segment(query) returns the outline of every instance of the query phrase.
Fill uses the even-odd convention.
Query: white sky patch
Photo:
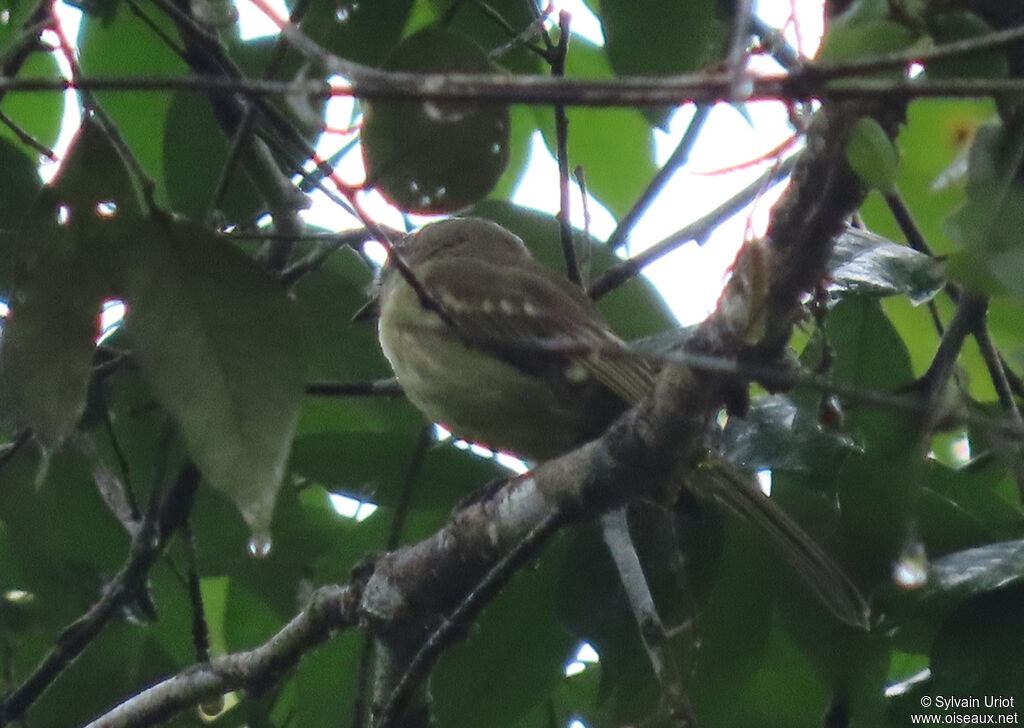
[[[256,7],[246,0],[237,0],[236,7],[238,11],[239,36],[242,41],[279,34],[278,26]],[[289,11],[284,0],[268,0],[268,5],[282,18],[289,18]]]
[[[564,10],[570,13],[571,17],[570,28],[571,34],[577,35],[598,46],[604,46],[603,28],[600,21],[585,4],[582,0],[556,0],[553,4],[555,11],[552,15],[557,25],[558,11]]]
[[[338,514],[344,517],[352,519],[358,522],[362,522],[374,513],[378,507],[377,505],[369,502],[359,500],[345,495],[334,493],[328,493],[331,505]]]

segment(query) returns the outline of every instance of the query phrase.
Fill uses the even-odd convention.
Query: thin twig
[[[639,219],[661,193],[667,183],[679,168],[685,165],[712,108],[711,104],[698,104],[684,134],[668,159],[634,203],[632,207],[620,221],[608,239],[606,244],[613,249],[623,244]]]
[[[226,692],[259,683],[269,677],[277,676],[295,664],[312,647],[325,641],[332,630],[353,625],[358,595],[354,588],[330,585],[318,588],[305,608],[265,643],[251,650],[215,658],[208,664],[197,665],[150,687],[133,696],[88,724],[85,728],[141,728],[158,724],[206,699],[214,698]]]
[[[1012,420],[1018,425],[1024,427],[1024,420],[1019,407],[1014,397],[1002,357],[995,346],[986,322],[983,318],[974,332],[974,336],[978,344],[1001,405],[1009,414]],[[1020,499],[1024,502],[1024,449],[1019,444],[1012,453],[1014,474]]]
[[[158,210],[155,198],[156,183],[148,174],[121,134],[118,126],[102,107],[89,89],[77,88],[83,105],[91,112],[111,144],[131,171],[139,187],[148,212],[152,213]],[[82,79],[82,71],[75,54],[75,49],[64,31],[61,19],[53,14],[50,19],[50,28],[58,37],[61,50],[72,73],[72,82],[76,83]]]
[[[156,495],[160,489],[155,489],[152,505],[133,539],[127,559],[118,573],[105,587],[101,596],[91,608],[64,629],[53,647],[24,681],[8,693],[0,704],[0,726],[22,719],[26,712],[68,666],[119,613],[125,604],[137,598],[143,592],[146,576],[190,508],[200,477],[198,470],[190,464],[182,468],[174,484],[160,497]]]
[[[929,256],[934,257],[932,250],[905,203],[901,195],[897,192],[885,193],[884,198],[890,211],[904,235],[910,247]],[[944,334],[945,328],[943,324],[935,301],[933,299],[928,301],[927,305],[933,324],[940,337]],[[947,282],[945,288],[947,292],[955,302],[958,300],[959,290],[953,282]]]
[[[459,629],[468,620],[500,590],[520,567],[535,556],[542,545],[557,529],[562,523],[564,516],[556,511],[549,514],[542,520],[518,543],[498,560],[423,643],[394,687],[376,722],[377,728],[392,728],[400,718],[413,689],[420,683],[442,649]]]
[[[568,153],[568,143],[569,123],[564,105],[557,104],[553,107],[556,138],[556,151],[559,179],[559,212],[557,216],[559,225],[561,247],[566,268],[566,277],[571,283],[581,284],[581,280],[572,233],[570,189],[570,175]],[[564,77],[566,60],[570,36],[570,14],[565,10],[559,12],[559,42],[551,49],[550,56],[551,72],[553,77]]]
[[[924,385],[923,396],[924,408],[921,429],[927,433],[931,432],[936,421],[945,413],[943,405],[945,390],[966,337],[974,333],[986,315],[988,300],[983,296],[965,291],[961,296],[955,314],[950,322],[928,369],[922,379]]]
[[[734,19],[732,36],[726,62],[726,70],[732,78],[733,94],[734,100],[739,101],[745,99],[747,86],[745,70],[746,70],[747,47],[750,39],[751,29],[751,19],[753,15],[753,0],[735,0],[733,10]]]
[[[30,147],[50,161],[58,161],[57,155],[49,148],[40,142],[4,113],[0,110],[0,122],[14,133],[17,138],[24,144]]]
[[[629,529],[627,508],[623,506],[605,514],[600,519],[604,542],[613,559],[653,671],[660,685],[669,708],[673,721],[680,725],[695,725],[694,716],[684,693],[681,675],[669,645],[666,631],[653,598]]]
[[[610,268],[589,287],[588,292],[593,299],[599,299],[626,281],[634,277],[647,265],[685,243],[692,241],[702,242],[722,221],[737,213],[762,193],[765,188],[789,175],[796,163],[795,155],[775,165],[759,178],[702,217],[642,252]]]
[[[402,390],[396,378],[350,382],[315,382],[307,384],[305,391],[307,395],[318,396],[333,396],[337,397],[346,396],[398,396],[402,394]]]
[[[547,76],[452,73],[424,73],[371,69],[373,73],[350,81],[276,81],[188,76],[144,76],[132,77],[96,75],[78,79],[0,77],[0,93],[76,90],[102,91],[106,90],[218,92],[256,97],[287,95],[304,95],[316,99],[343,97],[405,101],[417,100],[462,101],[601,107],[665,107],[687,102],[708,103],[731,100],[729,79],[722,73],[696,74],[666,77],[624,76],[608,79],[551,78]],[[1024,93],[1024,79],[983,77],[890,79],[845,79],[835,83],[805,70],[792,73],[765,75],[752,79],[748,101],[785,100],[793,101],[832,100],[903,102],[916,98],[969,98],[994,97],[998,100]]]

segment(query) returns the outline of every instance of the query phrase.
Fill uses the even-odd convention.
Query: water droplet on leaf
[[[928,558],[923,543],[917,539],[905,545],[899,557],[893,568],[893,578],[897,585],[904,589],[911,590],[921,588],[926,584],[928,577]]]
[[[260,559],[265,558],[270,554],[273,546],[270,534],[266,532],[256,532],[251,537],[248,543],[247,548],[248,552],[251,557]]]

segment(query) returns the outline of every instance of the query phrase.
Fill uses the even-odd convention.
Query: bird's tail
[[[721,503],[758,528],[779,551],[784,560],[799,574],[825,606],[842,622],[863,629],[869,628],[869,606],[860,592],[843,570],[781,507],[758,488],[756,481],[751,475],[726,462],[719,460],[702,468],[693,476],[699,479],[699,495],[708,496]]]

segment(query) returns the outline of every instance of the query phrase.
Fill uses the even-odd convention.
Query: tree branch
[[[308,605],[267,642],[257,648],[216,658],[209,663],[195,666],[155,685],[132,697],[90,723],[85,728],[141,728],[155,725],[205,699],[214,698],[232,690],[259,687],[294,665],[308,650],[326,640],[333,630],[354,624],[358,592],[351,587],[323,586],[314,592]]]
[[[22,719],[31,706],[109,623],[126,603],[138,598],[145,589],[146,575],[162,552],[169,538],[181,524],[191,506],[192,500],[200,478],[199,472],[190,464],[182,469],[174,483],[149,511],[135,535],[126,561],[119,572],[105,587],[103,595],[89,610],[63,630],[54,647],[27,678],[5,696],[0,706],[0,726]]]

